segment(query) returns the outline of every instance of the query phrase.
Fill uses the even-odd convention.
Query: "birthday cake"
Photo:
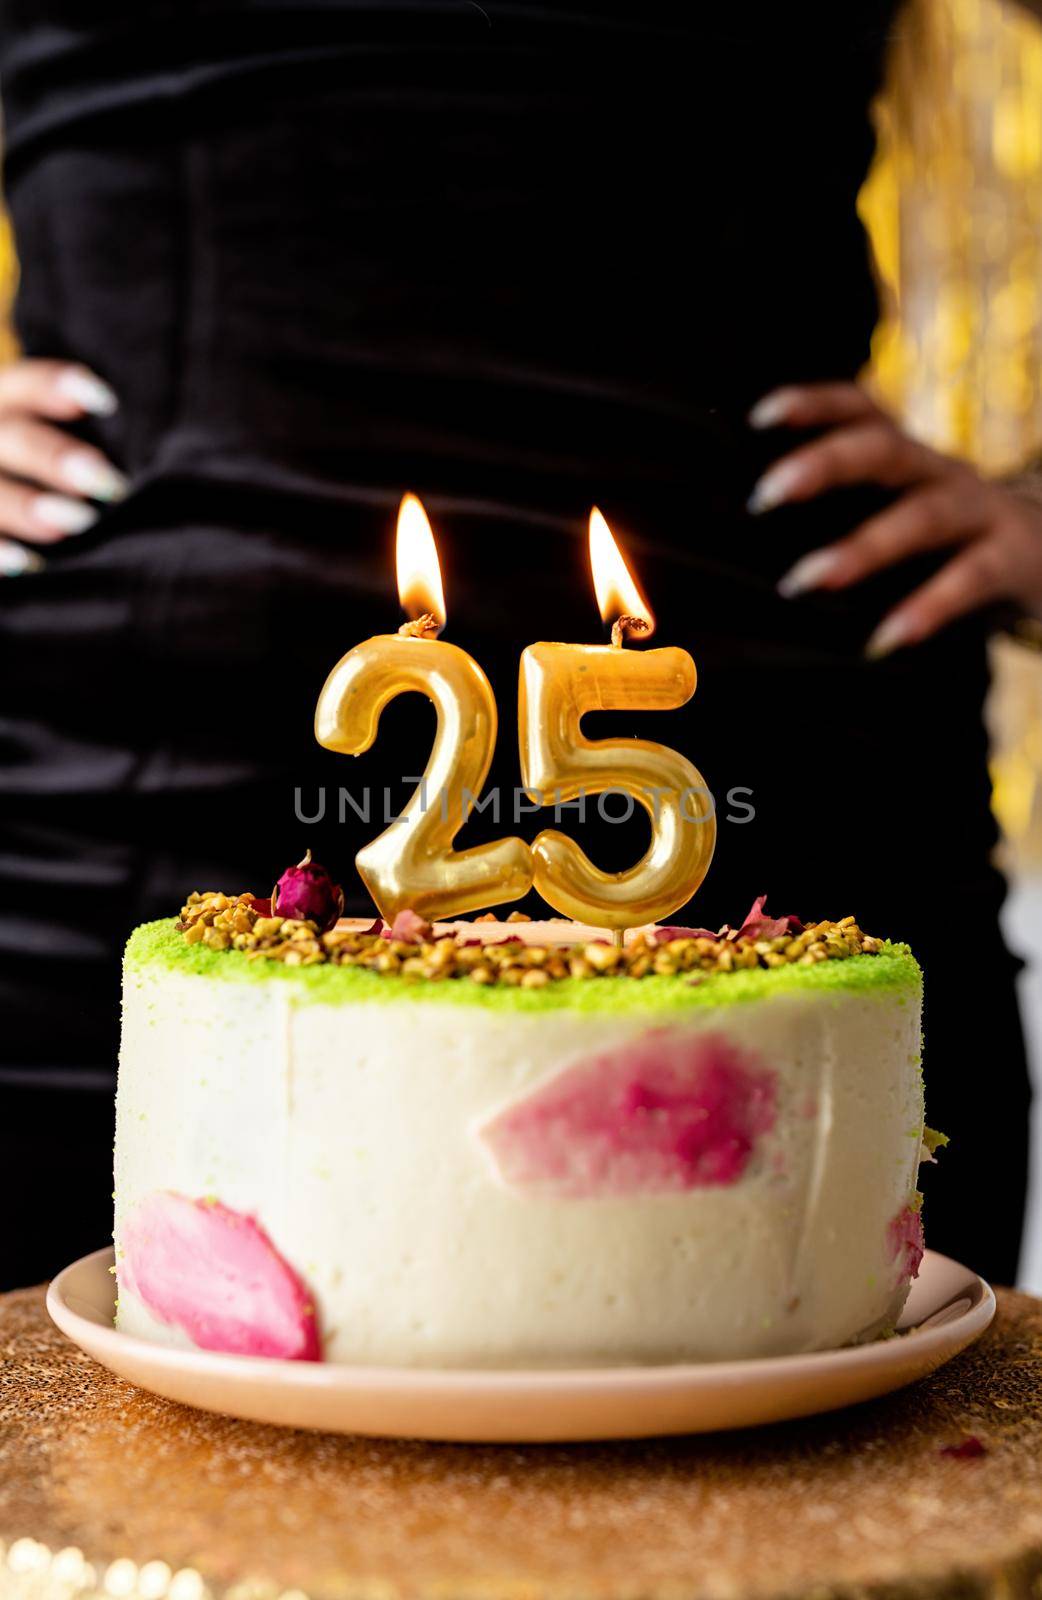
[[[281,915],[264,900],[194,893],[178,917],[138,928],[126,951],[115,1165],[117,1324],[126,1333],[169,1344],[305,1360],[434,1367],[541,1367],[734,1359],[831,1348],[891,1331],[923,1253],[916,1171],[925,1154],[920,1046],[921,972],[907,947],[866,937],[852,918],[810,925],[768,915],[761,900],[742,924],[718,931],[656,926],[630,932],[621,948],[602,932],[572,923],[480,920],[432,926],[406,911],[393,924],[338,921],[327,903],[314,917]]]

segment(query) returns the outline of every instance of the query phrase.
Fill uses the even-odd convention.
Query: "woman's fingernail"
[[[31,501],[32,514],[39,522],[52,530],[68,534],[82,533],[97,521],[98,512],[81,501],[57,494],[40,494]]]
[[[110,416],[118,410],[119,399],[109,385],[85,368],[69,367],[62,372],[57,381],[57,388],[64,398],[73,402],[90,414],[100,416]]]
[[[793,566],[778,582],[777,591],[784,598],[791,599],[817,588],[835,571],[841,560],[839,553],[830,549],[819,549],[808,554],[796,562]]]
[[[124,497],[128,489],[128,480],[112,465],[92,452],[73,450],[61,457],[60,466],[62,476],[70,487],[96,500],[110,502]]]
[[[794,390],[782,388],[771,392],[762,398],[753,406],[748,415],[748,423],[752,428],[765,430],[781,424],[787,419],[794,397]]]
[[[768,470],[756,484],[748,502],[748,510],[755,515],[772,509],[785,502],[799,485],[802,474],[799,466],[791,462],[781,462]]]
[[[45,562],[37,553],[17,544],[3,542],[0,546],[0,576],[15,577],[42,570]]]
[[[870,660],[878,660],[907,645],[914,641],[914,631],[908,619],[898,613],[885,619],[871,635],[865,647],[864,655]]]

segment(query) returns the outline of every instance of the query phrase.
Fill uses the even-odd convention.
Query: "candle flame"
[[[654,630],[655,618],[628,565],[608,524],[598,508],[591,509],[589,524],[589,538],[590,558],[596,596],[602,619],[607,623],[630,618],[641,619],[646,625],[641,634],[646,637]],[[624,632],[632,631],[624,624]]]
[[[400,504],[397,523],[396,556],[398,590],[401,606],[414,621],[428,613],[437,625],[428,630],[432,635],[440,632],[447,620],[440,565],[432,529],[421,501],[414,494],[406,494]]]

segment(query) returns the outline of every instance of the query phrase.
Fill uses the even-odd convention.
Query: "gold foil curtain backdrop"
[[[1014,0],[906,0],[896,25],[885,89],[877,105],[878,154],[859,205],[875,249],[885,311],[873,342],[873,377],[884,396],[918,435],[996,472],[1018,466],[1042,447],[1042,26]]]
[[[986,472],[1007,472],[1042,454],[1042,26],[1017,0],[906,0],[895,31],[885,88],[876,107],[878,154],[859,204],[872,241],[881,282],[883,314],[873,342],[871,378],[884,398],[920,438],[975,461]],[[1009,866],[1037,870],[1042,864],[1042,658],[1000,637],[991,652],[994,679],[989,708],[993,805],[1004,836],[1004,855]]]
[[[18,275],[18,271],[11,225],[6,213],[0,210],[0,365],[11,361],[17,353],[17,347],[12,328],[11,316]]]

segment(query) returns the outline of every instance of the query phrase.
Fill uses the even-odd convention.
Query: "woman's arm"
[[[788,599],[813,589],[844,589],[880,570],[924,551],[950,547],[952,555],[937,573],[880,621],[865,650],[873,658],[922,641],[961,615],[998,600],[1013,601],[1030,614],[1042,618],[1042,492],[1031,493],[1030,478],[1009,486],[986,480],[966,463],[939,453],[911,438],[860,386],[845,383],[784,387],[766,396],[753,409],[749,419],[754,428],[823,428],[823,436],[783,456],[758,480],[749,509],[760,514],[780,505],[809,500],[836,487],[873,483],[898,491],[895,501],[842,540],[804,556],[781,580],[778,591]]]
[[[75,422],[88,415],[110,416],[119,404],[111,388],[85,367],[59,361],[23,358],[0,369],[0,576],[18,575],[41,566],[40,557],[26,545],[45,545],[85,531],[98,517],[90,501],[109,502],[126,493],[126,479],[98,450],[72,437],[56,424]]]

